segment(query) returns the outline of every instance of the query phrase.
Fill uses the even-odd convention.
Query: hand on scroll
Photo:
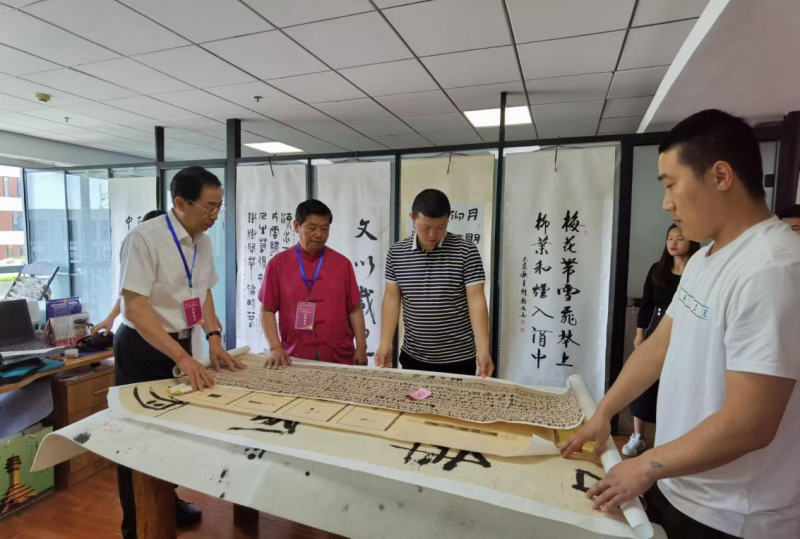
[[[567,458],[574,452],[580,452],[586,442],[594,441],[594,454],[599,457],[602,453],[604,449],[611,432],[610,421],[606,419],[599,413],[596,413],[561,449],[562,457]]]
[[[488,351],[484,352],[479,351],[477,355],[477,375],[483,378],[491,377],[494,370],[494,364],[491,355]]]
[[[278,347],[271,350],[269,357],[264,366],[271,369],[278,369],[290,366],[292,364],[290,356],[285,351],[282,347]]]
[[[209,359],[215,371],[219,371],[221,365],[228,369],[233,371],[243,369],[245,368],[244,364],[227,352],[219,341],[220,340],[215,338],[209,342]]]
[[[187,354],[175,363],[180,370],[189,380],[194,391],[203,391],[204,388],[212,388],[214,385],[214,379],[204,366],[199,362]]]
[[[586,497],[594,500],[594,509],[607,512],[647,492],[652,486],[656,480],[652,473],[658,463],[654,463],[647,453],[639,457],[623,461],[612,467],[603,479],[599,481],[587,492]]]
[[[375,357],[375,366],[381,368],[393,368],[393,357],[392,348],[388,346],[381,345],[376,352]]]
[[[357,349],[354,358],[354,365],[359,366],[367,366],[368,362],[367,349]]]

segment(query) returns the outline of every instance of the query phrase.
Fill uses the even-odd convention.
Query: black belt
[[[177,341],[185,340],[191,338],[193,334],[194,327],[190,327],[192,328],[187,328],[176,333],[169,333],[170,337]]]

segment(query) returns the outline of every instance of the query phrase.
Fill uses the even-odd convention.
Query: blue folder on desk
[[[34,374],[63,367],[64,365],[63,361],[48,359],[43,359],[44,366],[23,366],[11,369],[4,372],[0,372],[0,384],[6,384],[19,382],[25,378]]]

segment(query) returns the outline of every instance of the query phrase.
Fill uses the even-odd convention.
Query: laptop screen
[[[0,301],[0,346],[8,346],[33,340],[35,336],[31,319],[26,300],[22,299],[20,300],[14,300]]]

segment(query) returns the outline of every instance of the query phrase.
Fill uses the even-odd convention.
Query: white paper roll
[[[654,530],[638,498],[625,503],[620,506],[625,517],[632,528],[637,539],[648,539],[654,536]],[[587,423],[596,412],[596,404],[583,378],[579,375],[571,375],[568,380],[572,385],[581,406],[585,414]],[[614,466],[622,461],[621,457],[611,436],[609,436],[600,458],[606,473]]]
[[[232,356],[237,357],[246,354],[250,352],[250,346],[243,346],[245,347],[236,348],[227,352]],[[176,365],[172,371],[173,376],[177,378],[183,376],[184,374]],[[205,367],[209,367],[211,364],[210,358],[206,357],[201,360],[197,360]]]

